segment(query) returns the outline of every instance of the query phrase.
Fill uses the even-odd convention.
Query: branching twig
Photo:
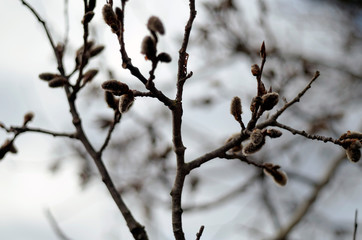
[[[175,105],[172,109],[172,125],[173,133],[172,131],[174,149],[176,156],[177,166],[174,184],[171,191],[172,203],[172,222],[174,235],[176,240],[184,240],[185,238],[182,226],[182,204],[181,204],[184,181],[186,176],[189,172],[185,164],[184,154],[186,147],[183,145],[181,129],[183,110],[182,102],[183,86],[188,75],[189,77],[193,73],[187,74],[187,64],[188,58],[187,49],[192,26],[194,20],[196,16],[195,4],[195,0],[190,0],[189,3],[190,13],[188,21],[185,27],[184,37],[181,48],[179,51],[178,70],[177,81],[177,90],[175,102]]]
[[[104,143],[98,152],[99,155],[102,155],[103,152],[107,146],[111,138],[111,136],[117,123],[119,123],[120,120],[122,115],[118,111],[114,111],[114,118],[112,123],[110,127],[109,128],[108,133],[104,142]]]

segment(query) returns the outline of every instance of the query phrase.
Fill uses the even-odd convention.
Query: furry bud
[[[58,77],[56,77],[49,81],[48,83],[49,87],[53,88],[62,87],[69,81],[65,78],[61,76]]]
[[[23,125],[25,126],[28,122],[32,121],[33,117],[34,119],[34,114],[31,112],[29,112],[24,115]]]
[[[147,28],[151,31],[160,33],[162,36],[165,32],[164,27],[162,22],[159,18],[155,16],[151,16],[148,21],[147,26]]]
[[[260,75],[260,69],[258,65],[259,64],[253,64],[251,67],[251,72],[253,76],[257,76]]]
[[[267,93],[262,96],[262,100],[261,107],[263,110],[270,110],[278,103],[279,99],[279,94],[275,92],[270,92],[272,93]]]
[[[108,91],[105,91],[105,100],[108,106],[114,110],[118,110],[118,99],[116,99],[112,93]]]
[[[91,49],[90,52],[90,57],[93,57],[97,55],[103,51],[105,47],[102,45],[98,45],[100,46],[97,46]]]
[[[271,167],[265,167],[263,170],[266,175],[270,176],[277,185],[281,186],[285,186],[287,182],[288,179],[286,173],[278,168],[281,168],[278,166],[273,166]]]
[[[253,98],[251,103],[250,108],[251,112],[253,112],[257,110],[257,106],[259,106],[261,104],[262,100],[259,96],[257,96]]]
[[[155,58],[157,50],[156,47],[156,45],[152,37],[150,36],[145,36],[142,42],[141,49],[141,53],[145,55],[146,55],[146,59],[150,59],[151,60]]]
[[[262,130],[256,128],[256,129],[253,130],[250,136],[251,143],[256,146],[259,145],[263,145],[265,141],[265,136]]]
[[[59,77],[60,75],[52,73],[46,73],[48,72],[39,74],[39,78],[42,80],[47,81],[49,81],[56,77]]]
[[[112,29],[112,30],[116,32],[119,28],[119,23],[118,23],[116,15],[113,10],[110,4],[105,4],[102,10],[102,13],[104,20],[108,26],[109,25]]]
[[[243,154],[245,155],[249,155],[254,153],[260,150],[264,144],[265,142],[266,141],[262,141],[259,145],[256,145],[251,142],[248,143],[243,149]]]
[[[157,57],[159,61],[167,63],[171,62],[171,60],[172,60],[170,55],[167,53],[164,52],[160,53]]]
[[[13,141],[12,141],[8,139],[4,142],[4,143],[0,148],[0,159],[3,159],[6,154],[6,153],[10,152],[13,153],[17,153],[17,150],[13,144]]]
[[[234,116],[235,120],[240,121],[241,121],[242,107],[241,103],[241,99],[238,97],[236,96],[232,99],[230,109],[230,113]]]
[[[361,157],[361,153],[360,149],[362,146],[361,142],[357,139],[353,139],[351,144],[348,146],[346,150],[346,154],[348,158],[351,162],[357,162],[359,161]]]
[[[127,112],[133,103],[134,101],[134,97],[132,92],[127,93],[129,94],[125,94],[120,97],[119,104],[119,108],[118,108],[120,113],[124,113]]]
[[[121,22],[122,21],[124,16],[123,15],[123,11],[118,7],[117,6],[115,10],[116,16],[119,22],[120,21]]]
[[[94,12],[92,11],[88,11],[83,17],[82,24],[86,24],[90,22],[93,18],[94,16]]]
[[[83,84],[84,84],[91,81],[96,75],[97,75],[98,71],[97,69],[91,69],[87,71],[83,76]]]
[[[260,57],[263,59],[267,58],[266,57],[266,56],[265,41],[264,43],[264,40],[261,46],[260,53]]]
[[[271,138],[277,138],[281,136],[282,134],[282,132],[276,129],[267,129],[266,134],[268,136]]]
[[[110,92],[117,96],[119,96],[125,94],[129,92],[129,88],[127,84],[121,82],[116,80],[107,80],[109,81],[105,81],[102,85],[102,88],[105,90]]]

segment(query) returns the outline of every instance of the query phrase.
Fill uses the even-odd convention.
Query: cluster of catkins
[[[108,80],[108,81],[103,82],[102,87],[105,91],[105,99],[109,107],[121,113],[124,113],[129,110],[134,101],[134,96],[133,91],[129,89],[128,85],[119,81],[115,80]],[[116,96],[121,96],[118,98],[114,97]]]

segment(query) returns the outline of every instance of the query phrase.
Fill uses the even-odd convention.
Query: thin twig
[[[332,138],[333,137],[328,137],[317,135],[308,134],[307,132],[303,130],[301,131],[280,123],[276,121],[275,122],[273,125],[289,131],[290,132],[294,135],[297,134],[305,137],[309,139],[321,141],[325,142],[331,142],[337,145],[338,145],[342,146],[343,144],[340,140]]]
[[[41,24],[42,24],[52,48],[58,64],[58,68],[61,74],[64,75],[64,71],[63,64],[61,60],[61,58],[56,48],[55,44],[48,28],[46,23],[40,16],[35,9],[28,4],[25,0],[20,0],[22,3],[24,5],[29,9]]]
[[[98,152],[99,155],[101,155],[107,146],[111,138],[111,136],[117,123],[119,123],[120,120],[122,115],[118,111],[114,111],[114,118],[112,123],[110,127],[109,128],[108,133],[104,142],[104,143]]]
[[[60,228],[59,225],[50,210],[51,209],[46,209],[45,212],[45,214],[52,228],[59,239],[64,240],[70,240],[70,238],[68,238]]]
[[[200,240],[203,232],[204,230],[204,226],[202,225],[199,230],[199,231],[196,235],[196,240]]]
[[[69,0],[64,0],[64,14],[65,28],[64,41],[63,39],[64,48],[64,50],[67,46],[69,38],[69,31],[70,27],[69,22]]]
[[[49,135],[51,135],[54,137],[66,137],[74,139],[77,138],[76,134],[74,133],[60,133],[47,130],[39,128],[32,128],[24,126],[20,127],[9,127],[11,128],[7,129],[7,132],[12,132],[18,134],[26,132],[32,132],[41,133]]]
[[[357,220],[358,215],[358,211],[356,208],[355,212],[354,227],[353,240],[357,240],[356,236],[357,236],[358,221]]]

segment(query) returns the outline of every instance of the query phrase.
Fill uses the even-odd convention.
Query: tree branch
[[[45,213],[47,218],[48,219],[51,226],[54,231],[58,237],[59,239],[64,240],[69,240],[71,239],[67,237],[60,228],[59,225],[53,215],[49,209],[46,209]]]

